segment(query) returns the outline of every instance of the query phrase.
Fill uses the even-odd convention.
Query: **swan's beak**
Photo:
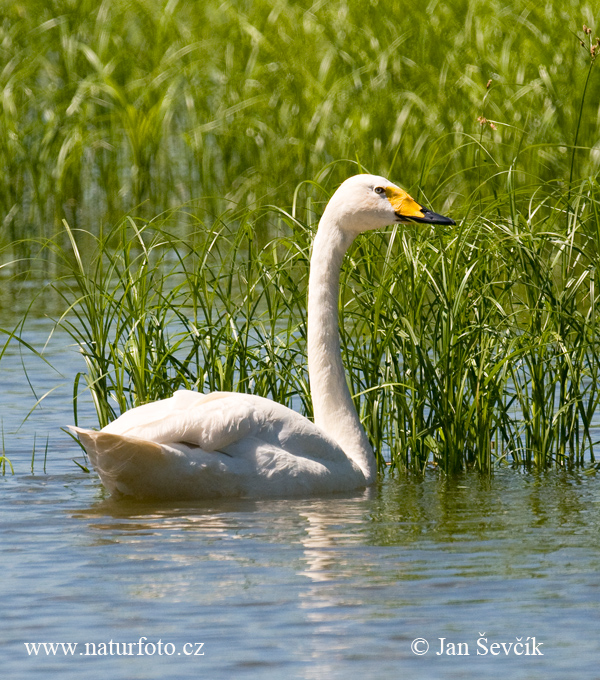
[[[430,224],[451,225],[455,225],[455,221],[450,218],[440,215],[423,206],[418,203],[407,193],[397,187],[386,187],[386,195],[394,210],[399,222],[405,223],[412,222]]]

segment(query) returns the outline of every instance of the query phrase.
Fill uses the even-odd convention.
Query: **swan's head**
[[[395,223],[414,223],[454,225],[456,223],[451,219],[435,213],[419,204],[405,191],[383,177],[365,174],[361,174],[349,178],[341,184],[327,205],[323,218],[335,221],[342,230],[356,234],[361,232],[385,227]]]

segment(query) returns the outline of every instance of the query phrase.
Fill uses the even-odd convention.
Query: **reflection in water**
[[[336,578],[332,572],[336,564],[331,548],[335,547],[335,540],[330,533],[326,518],[322,514],[316,513],[300,513],[307,520],[306,537],[301,539],[304,549],[304,559],[306,563],[306,568],[300,572],[315,582],[324,582]]]
[[[364,504],[374,497],[376,491],[371,487],[346,502],[336,499],[314,501],[308,509],[299,511],[299,516],[305,520],[305,534],[299,538],[305,550],[303,559],[306,563],[306,568],[299,572],[315,582],[325,582],[339,578],[341,565],[336,550],[345,544],[361,541],[361,529],[364,522]]]

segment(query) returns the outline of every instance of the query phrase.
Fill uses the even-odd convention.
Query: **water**
[[[85,474],[71,460],[82,460],[79,447],[58,428],[71,422],[71,376],[83,367],[65,338],[55,334],[48,345],[48,357],[62,375],[15,348],[2,360],[0,402],[6,449],[17,473],[0,478],[2,530],[1,628],[0,663],[3,677],[118,678],[344,678],[599,678],[596,625],[600,612],[600,479],[594,474],[555,472],[534,475],[502,470],[489,479],[470,474],[446,481],[432,474],[424,480],[388,479],[368,492],[325,498],[258,501],[215,501],[189,504],[147,504],[110,501],[94,474]],[[529,655],[479,654],[495,643],[527,642],[529,636],[543,654],[533,656],[533,642],[529,640]],[[25,642],[77,642],[73,655],[27,653]],[[22,360],[27,367],[38,396],[59,385],[18,431],[14,432],[36,400],[23,376]],[[40,347],[50,324],[41,318],[30,326],[28,339]],[[416,638],[428,640],[429,653],[418,656],[410,648]],[[455,645],[462,655],[439,654],[442,639]],[[90,404],[80,415],[80,423],[95,423]],[[30,473],[33,433],[37,433],[34,475]],[[49,432],[48,456],[44,475],[42,457]]]

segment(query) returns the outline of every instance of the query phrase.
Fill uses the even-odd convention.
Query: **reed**
[[[429,8],[419,5],[369,3],[353,0],[308,4],[279,0],[185,3],[174,0],[54,0],[2,3],[0,30],[0,206],[3,222],[2,239],[27,245],[26,237],[52,237],[66,219],[71,227],[99,233],[100,225],[112,225],[128,214],[147,219],[200,197],[215,215],[229,208],[285,205],[299,180],[314,177],[335,158],[360,158],[366,167],[415,183],[413,189],[443,210],[471,201],[474,196],[491,197],[502,183],[497,174],[508,169],[539,182],[595,176],[600,165],[596,119],[599,85],[590,55],[597,31],[591,6],[579,0],[552,1],[539,5],[472,0]],[[341,181],[350,168],[339,165],[329,170]]]

